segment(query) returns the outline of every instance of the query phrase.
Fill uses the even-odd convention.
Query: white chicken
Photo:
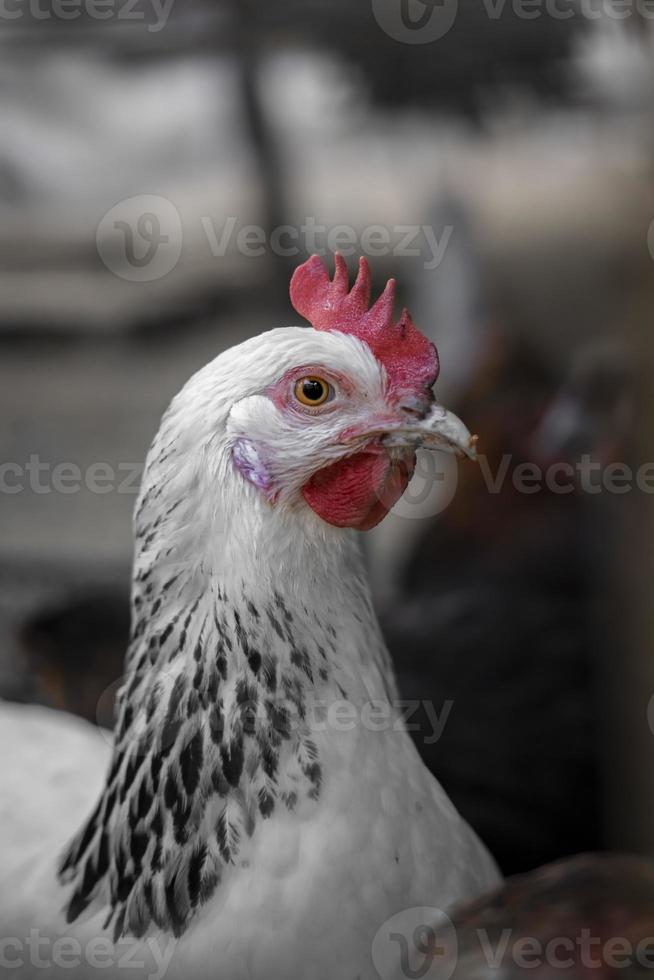
[[[375,617],[354,529],[366,529],[379,522],[407,487],[418,444],[473,455],[473,441],[460,421],[434,404],[431,388],[439,371],[436,350],[404,314],[393,323],[394,281],[369,310],[370,276],[364,259],[351,291],[344,261],[337,255],[334,281],[315,255],[295,272],[290,288],[294,306],[313,326],[275,329],[226,351],[192,378],[169,406],[148,457],[136,512],[131,634],[112,751],[97,731],[63,714],[6,705],[0,709],[2,864],[0,907],[0,958],[8,976],[121,976],[212,978],[219,980],[351,980],[378,977],[379,959],[371,960],[371,943],[384,920],[411,906],[447,907],[497,884],[496,865],[421,761],[399,715],[392,667]]]

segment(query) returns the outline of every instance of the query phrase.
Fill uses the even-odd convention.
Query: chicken
[[[412,948],[409,936],[403,950],[414,971],[427,966],[423,974],[440,980],[480,980],[560,977],[564,980],[631,978],[646,976],[654,964],[654,865],[649,859],[612,854],[582,854],[507,880],[505,886],[488,896],[455,910],[450,918],[426,924],[420,948]]]
[[[370,273],[363,258],[352,290],[340,255],[333,280],[315,255],[293,273],[292,304],[313,326],[275,329],[227,351],[194,376],[171,403],[148,456],[136,511],[131,636],[117,709],[115,741],[106,778],[102,778],[110,748],[94,730],[43,709],[1,708],[2,767],[13,774],[2,800],[3,841],[0,934],[15,939],[9,958],[28,977],[33,966],[25,940],[35,928],[43,938],[43,961],[59,936],[81,946],[81,975],[93,975],[88,946],[101,937],[109,975],[127,976],[119,951],[147,964],[138,975],[235,980],[372,978],[371,942],[384,921],[404,907],[426,905],[442,908],[480,893],[498,881],[495,864],[423,764],[399,716],[392,668],[372,607],[356,533],[378,523],[406,489],[419,445],[474,456],[474,441],[461,421],[435,404],[431,389],[439,370],[436,349],[414,326],[407,312],[393,322],[394,281],[369,309]]]

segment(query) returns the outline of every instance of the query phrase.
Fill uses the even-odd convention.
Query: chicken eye
[[[295,396],[303,405],[315,407],[321,405],[329,398],[333,391],[332,387],[328,382],[321,378],[316,376],[310,376],[298,380],[295,385]]]

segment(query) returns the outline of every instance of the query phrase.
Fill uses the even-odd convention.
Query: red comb
[[[353,288],[349,290],[348,270],[344,258],[336,252],[334,279],[330,280],[328,272],[319,256],[314,255],[295,270],[290,283],[290,297],[295,310],[309,321],[315,330],[333,330],[353,335],[366,343],[385,368],[392,388],[398,392],[409,392],[418,388],[422,393],[434,383],[438,375],[439,365],[436,348],[414,325],[408,312],[404,308],[398,322],[393,322],[393,309],[395,297],[395,279],[389,279],[383,292],[369,309],[371,286],[369,267],[366,258],[360,257],[358,273]]]

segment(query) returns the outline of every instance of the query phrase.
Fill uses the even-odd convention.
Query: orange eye
[[[309,376],[298,380],[294,387],[295,396],[303,405],[314,407],[321,405],[329,398],[332,393],[332,388],[330,384],[322,378],[315,376]]]

